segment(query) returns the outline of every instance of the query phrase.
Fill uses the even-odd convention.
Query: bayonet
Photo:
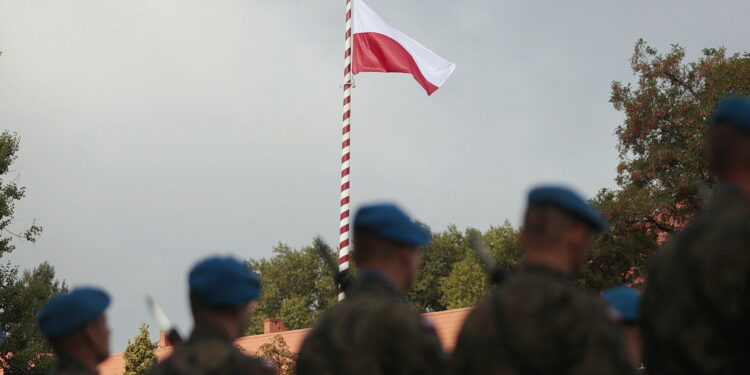
[[[160,331],[164,332],[168,341],[177,346],[183,341],[179,331],[171,323],[162,309],[153,299],[150,295],[146,295],[146,300],[147,308],[159,327]]]

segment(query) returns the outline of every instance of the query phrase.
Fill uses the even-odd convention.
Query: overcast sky
[[[0,0],[0,126],[21,135],[21,150],[14,171],[27,188],[27,197],[17,205],[17,230],[37,219],[45,231],[36,245],[21,244],[7,259],[26,268],[48,260],[70,285],[93,284],[107,288],[115,298],[110,312],[114,351],[120,352],[142,321],[155,325],[144,308],[144,294],[151,293],[185,332],[191,325],[187,307],[186,272],[195,261],[209,254],[228,253],[243,257],[266,257],[279,240],[299,248],[319,233],[333,245],[337,238],[344,1],[291,0],[64,0]],[[408,75],[368,73],[358,76],[352,107],[352,199],[355,206],[373,200],[395,200],[437,231],[450,224],[486,228],[508,218],[517,224],[528,188],[540,182],[564,182],[590,197],[603,187],[613,187],[617,157],[613,132],[623,117],[608,103],[611,80],[632,81],[629,63],[635,41],[642,37],[664,52],[672,42],[683,45],[692,59],[705,47],[726,46],[731,52],[746,51],[748,1],[625,1],[369,0],[369,4],[389,23],[458,65],[454,75],[431,97]]]

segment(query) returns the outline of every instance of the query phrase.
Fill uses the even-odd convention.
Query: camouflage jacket
[[[329,310],[305,339],[299,354],[296,371],[300,375],[342,375],[346,374],[369,375],[403,375],[420,374],[439,375],[446,372],[446,359],[433,326],[413,308],[402,301],[402,297],[393,289],[388,280],[372,272],[361,271],[359,280],[350,288],[346,299]]]
[[[737,374],[750,372],[747,358],[750,354],[750,198],[726,186],[707,209],[679,234],[673,237],[657,255],[650,269],[642,301],[642,334],[646,366],[650,374]]]
[[[245,374],[251,375],[260,374],[275,374],[275,368],[268,362],[256,357],[247,356],[234,346],[233,341],[217,329],[209,326],[201,325],[195,327],[189,339],[175,348],[174,352],[167,358],[149,371],[148,375],[203,375],[207,374],[216,375]]]
[[[461,331],[451,362],[452,374],[543,374],[608,375],[633,374],[635,370],[629,362],[623,337],[607,316],[606,307],[600,299],[576,287],[568,276],[543,266],[524,264],[516,275],[495,290],[484,300],[477,304],[467,318]]]
[[[96,372],[90,370],[85,367],[77,361],[67,356],[63,355],[59,355],[57,359],[57,363],[55,367],[51,372],[50,375],[96,375]]]

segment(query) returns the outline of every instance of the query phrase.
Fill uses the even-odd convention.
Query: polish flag
[[[362,72],[388,72],[411,73],[415,79],[430,95],[444,84],[455,68],[455,64],[446,60],[414,40],[387,24],[368,6],[361,0],[355,0],[353,4],[353,75]]]

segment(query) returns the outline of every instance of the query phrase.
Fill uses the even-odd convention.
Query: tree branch
[[[674,228],[671,227],[661,222],[650,216],[647,215],[643,218],[647,221],[653,224],[659,229],[665,232],[670,234],[674,232]]]
[[[693,96],[697,98],[697,94],[693,89],[693,88],[670,72],[665,70],[665,74],[672,82],[677,84],[685,89],[690,92]]]

